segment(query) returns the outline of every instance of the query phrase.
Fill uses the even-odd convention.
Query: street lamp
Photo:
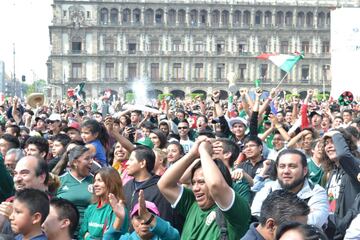
[[[322,99],[324,102],[325,98],[325,83],[327,80],[327,71],[329,70],[330,66],[326,64],[327,65],[323,65],[323,95]]]

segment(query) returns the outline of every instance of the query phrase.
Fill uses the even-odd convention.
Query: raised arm
[[[344,135],[337,131],[330,131],[330,132],[326,134],[331,136],[335,146],[336,152],[336,154],[339,160],[339,162],[341,166],[345,171],[353,180],[353,182],[356,182],[359,186],[360,184],[358,180],[358,175],[360,172],[360,159],[355,157],[351,152],[349,147],[345,140]]]
[[[172,204],[174,204],[178,198],[181,192],[181,187],[178,183],[183,174],[186,170],[198,156],[198,149],[200,142],[204,140],[204,137],[199,137],[190,151],[184,156],[179,160],[172,165],[164,174],[160,179],[157,184],[161,192],[166,199]]]
[[[200,158],[205,182],[209,190],[210,194],[213,199],[221,209],[227,209],[232,203],[234,195],[234,192],[230,186],[226,182],[223,176],[218,167],[214,161],[211,156],[212,148],[212,144],[208,141],[203,141],[199,147]]]
[[[274,88],[272,89],[271,89],[269,97],[267,98],[261,106],[259,112],[260,117],[263,113],[264,113],[271,102],[275,97],[276,93],[276,89]]]
[[[307,92],[307,95],[301,108],[301,118],[302,122],[301,123],[301,129],[309,127],[310,124],[309,121],[307,114],[308,104],[311,99],[311,98],[313,94],[313,90],[309,89]]]
[[[114,131],[113,126],[113,121],[112,117],[108,116],[105,119],[105,126],[108,132],[108,134],[121,144],[128,152],[132,152],[133,151],[135,147],[134,146],[130,141],[130,140],[123,136],[117,131]]]
[[[287,147],[292,148],[296,147],[295,145],[305,136],[308,134],[312,134],[311,131],[307,130],[303,130],[294,137],[289,141]]]

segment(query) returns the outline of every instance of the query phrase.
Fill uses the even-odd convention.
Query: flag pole
[[[286,72],[286,73],[283,77],[279,82],[275,88],[276,91],[287,76],[288,76],[289,72]]]

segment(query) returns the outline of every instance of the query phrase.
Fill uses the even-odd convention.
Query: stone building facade
[[[285,73],[270,62],[257,59],[256,56],[263,52],[274,53],[290,53],[303,51],[306,58],[297,64],[283,82],[282,89],[290,91],[296,87],[300,93],[310,87],[329,90],[331,79],[330,54],[330,36],[331,10],[342,6],[353,7],[359,6],[359,1],[325,0],[299,0],[295,1],[277,0],[157,0],[96,1],[92,0],[53,0],[53,25],[49,26],[52,49],[48,61],[48,82],[53,88],[53,95],[59,95],[81,82],[86,82],[86,94],[96,97],[108,88],[122,94],[131,90],[133,82],[140,78],[148,83],[148,90],[152,93],[172,93],[178,97],[193,92],[201,92],[205,94],[215,89],[227,90],[229,84],[227,77],[231,72],[235,73],[236,85],[240,87],[254,87],[254,79],[260,79],[262,86],[267,89],[276,86]]]

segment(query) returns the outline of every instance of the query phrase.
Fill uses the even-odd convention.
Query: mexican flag
[[[74,89],[72,88],[68,89],[67,92],[67,96],[75,101],[77,100],[80,101],[84,101],[85,99],[85,91],[83,89],[85,85],[85,83],[81,83],[74,88]]]
[[[303,53],[287,54],[274,54],[264,53],[256,57],[259,59],[265,60],[269,60],[272,62],[281,69],[286,72],[289,73],[295,64],[299,61],[304,58],[304,57]]]
[[[75,94],[75,95],[77,98],[77,100],[84,101],[85,101],[85,91],[83,90],[85,85],[85,83],[81,83],[77,85],[74,90]]]

